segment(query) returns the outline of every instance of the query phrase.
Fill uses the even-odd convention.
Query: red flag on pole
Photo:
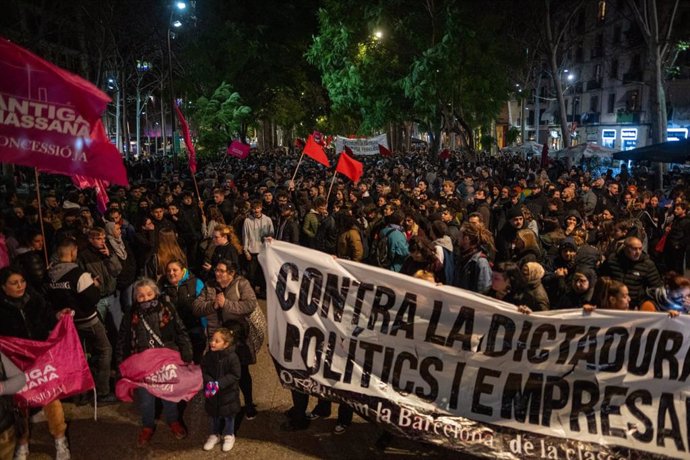
[[[450,158],[450,151],[449,149],[445,149],[440,152],[439,157],[440,159],[445,160],[449,158]]]
[[[126,172],[121,155],[109,141],[100,122],[101,115],[106,108],[110,98],[91,83],[44,60],[5,39],[0,37],[0,129],[0,161],[33,167],[71,176],[76,174],[100,179],[121,185],[128,185]]]
[[[309,157],[327,167],[330,167],[330,163],[323,148],[315,141],[311,134],[308,138],[306,145],[303,151]]]
[[[180,124],[188,154],[188,162],[189,168],[192,174],[196,174],[197,166],[195,149],[192,141],[188,124],[182,113],[177,105],[175,103],[175,109],[177,116],[178,120]]]
[[[358,182],[363,173],[363,164],[360,162],[351,158],[347,153],[343,152],[340,155],[336,169],[336,171],[346,176],[351,179],[354,183]]]
[[[386,147],[380,144],[378,145],[380,154],[385,157],[389,157],[392,156],[392,152]]]

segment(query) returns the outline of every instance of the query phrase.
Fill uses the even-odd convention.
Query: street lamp
[[[136,153],[139,157],[141,154],[141,116],[142,112],[141,101],[141,82],[145,73],[151,69],[151,64],[147,61],[141,60],[137,60],[136,68],[137,68],[136,102]]]
[[[176,124],[175,119],[175,112],[174,108],[175,100],[173,80],[173,64],[172,57],[171,40],[173,36],[171,29],[171,26],[177,28],[182,27],[182,22],[179,20],[172,21],[176,10],[180,12],[185,10],[187,6],[186,2],[179,1],[172,6],[168,23],[167,34],[167,41],[169,68],[169,76],[170,98],[171,108],[170,112],[171,118],[171,145],[170,149],[173,159],[173,169],[175,169],[177,165],[177,152],[175,148],[175,128]]]

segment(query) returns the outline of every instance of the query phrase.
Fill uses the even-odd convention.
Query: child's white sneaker
[[[209,436],[203,447],[204,452],[205,451],[209,451],[213,449],[220,441],[220,437],[214,434]]]
[[[227,435],[223,437],[222,451],[225,452],[229,452],[233,447],[235,443],[235,436],[233,435]]]

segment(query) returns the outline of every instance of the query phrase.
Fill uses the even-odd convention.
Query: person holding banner
[[[18,270],[10,267],[0,270],[0,336],[8,336],[41,341],[46,340],[56,319],[42,296],[28,286],[22,273]],[[66,437],[66,426],[63,408],[60,400],[56,399],[42,407],[46,416],[49,431],[54,439],[58,460],[69,460],[71,456]],[[18,460],[27,458],[29,451],[29,431],[28,426],[29,418],[28,407],[21,408],[24,414],[23,420],[24,424],[23,433],[17,441],[17,447],[14,458]]]
[[[173,305],[160,295],[160,291],[154,280],[143,277],[134,284],[134,304],[131,311],[123,320],[117,345],[116,360],[119,364],[128,356],[153,348],[168,348],[178,351],[183,361],[189,364],[193,359],[193,350],[188,334],[183,323]],[[135,393],[143,426],[138,437],[137,443],[141,448],[149,443],[155,431],[156,397],[144,388],[136,388]],[[162,414],[176,439],[180,440],[187,437],[187,431],[180,421],[180,416],[176,402],[160,399],[162,406]]]
[[[0,353],[0,460],[11,460],[14,456],[17,439],[16,414],[16,410],[12,395],[20,391],[24,386],[26,382],[26,375],[13,363],[4,354]]]

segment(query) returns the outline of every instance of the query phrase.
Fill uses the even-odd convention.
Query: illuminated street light
[[[178,2],[177,1],[176,6],[179,10],[183,10],[186,9],[187,6],[185,2]]]
[[[172,23],[172,25],[173,27],[178,28],[182,26],[182,25],[181,21],[177,20]]]
[[[569,81],[570,81],[574,80],[575,76],[572,74],[568,74],[567,79]]]
[[[383,32],[379,30],[378,30],[374,32],[374,38],[375,40],[379,40],[383,38]]]

